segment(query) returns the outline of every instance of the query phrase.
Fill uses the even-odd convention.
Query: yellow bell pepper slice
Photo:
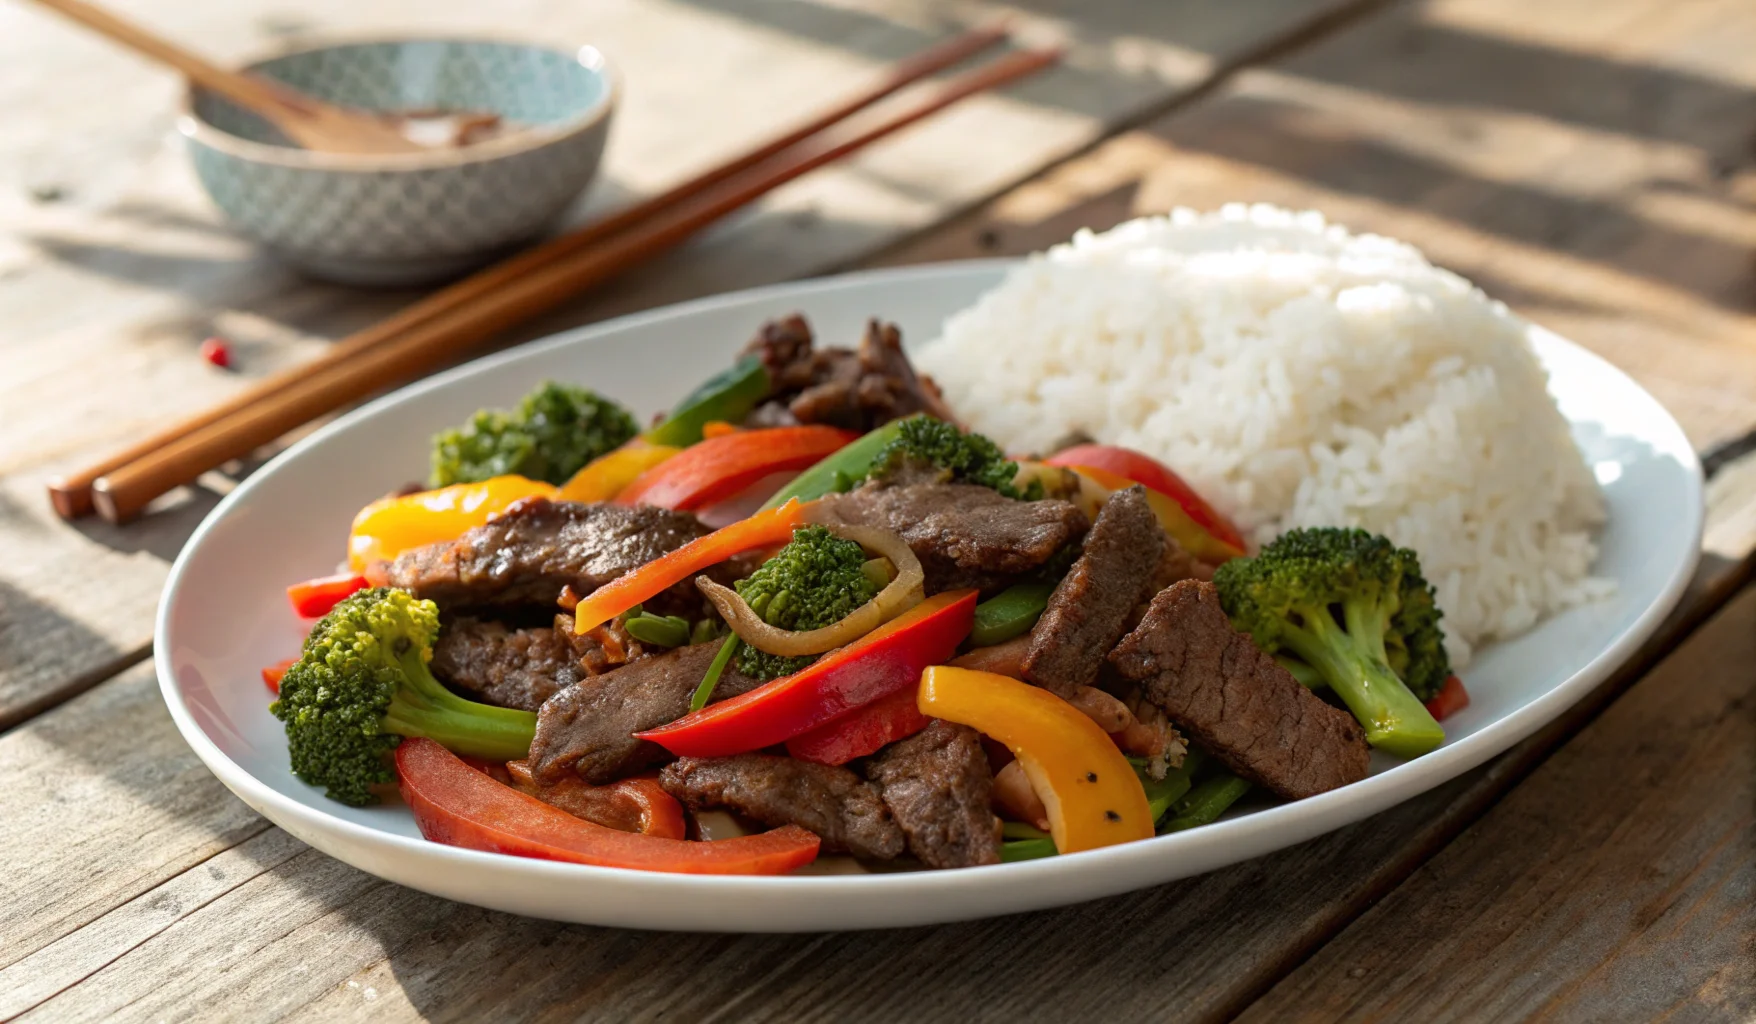
[[[1199,524],[1174,500],[1160,492],[1146,487],[1146,499],[1164,531],[1187,552],[1211,564],[1217,564],[1244,554],[1240,549],[1215,536]],[[1070,467],[1080,479],[1080,493],[1070,499],[1093,517],[1112,493],[1133,486],[1135,482],[1118,474],[1094,467],[1078,465]]]
[[[1138,776],[1114,743],[1092,719],[1046,690],[998,674],[938,665],[924,670],[916,702],[922,714],[968,725],[1007,746],[1017,758],[1046,810],[1057,851],[1063,854],[1149,838],[1155,833],[1149,802]]]
[[[553,485],[515,475],[506,475],[475,483],[459,484],[400,497],[383,498],[366,506],[356,515],[351,529],[348,547],[350,569],[361,573],[369,564],[393,558],[405,551],[433,543],[456,539],[469,529],[481,525],[519,500],[537,496],[554,499],[558,491]]]
[[[560,488],[560,500],[586,503],[610,501],[643,473],[676,455],[682,448],[636,442],[600,456],[581,469]]]

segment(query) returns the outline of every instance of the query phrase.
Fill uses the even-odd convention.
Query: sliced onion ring
[[[784,630],[763,621],[736,591],[698,575],[696,585],[742,640],[761,651],[780,656],[817,655],[852,642],[924,600],[924,572],[914,553],[900,537],[889,531],[837,523],[821,524],[836,536],[859,543],[864,549],[887,557],[897,570],[895,578],[869,601],[833,625],[806,631]]]

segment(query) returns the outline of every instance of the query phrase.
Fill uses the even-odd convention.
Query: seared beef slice
[[[598,676],[588,677],[557,693],[541,706],[528,762],[535,780],[550,784],[575,769],[588,783],[604,784],[671,759],[660,745],[634,738],[631,734],[667,724],[688,713],[690,700],[722,644],[714,641],[643,658]],[[728,666],[714,693],[721,699],[752,689],[757,683]]]
[[[762,753],[719,758],[683,758],[663,768],[659,780],[666,791],[693,810],[724,806],[770,826],[795,824],[821,836],[825,852],[850,852],[866,858],[889,859],[898,856],[904,848],[904,835],[874,788],[848,768],[810,763]]]
[[[1079,687],[1095,684],[1105,656],[1125,631],[1130,612],[1143,600],[1164,555],[1167,539],[1139,484],[1113,494],[1101,508],[1086,539],[1083,553],[1051,595],[1044,613],[1033,629],[1031,647],[1022,664],[1025,679],[1063,697],[1071,697]]]
[[[1307,690],[1247,636],[1232,629],[1212,584],[1186,580],[1159,592],[1144,619],[1114,650],[1109,659],[1122,675],[1141,684],[1148,699],[1163,708],[1172,721],[1237,774],[1291,800],[1311,796],[1362,779],[1366,773],[1370,753],[1362,729],[1350,715],[1327,704]]]
[[[878,786],[883,800],[905,835],[909,852],[930,868],[946,868],[998,863],[999,849],[991,807],[992,774],[978,734],[972,728],[937,719],[920,733],[886,747],[868,764],[867,775]]]
[[[772,383],[771,397],[750,416],[749,426],[775,426],[799,423],[827,424],[864,432],[895,419],[922,412],[950,421],[951,417],[934,383],[916,373],[902,350],[900,334],[895,326],[870,320],[858,351],[840,348],[815,348],[809,326],[797,315],[767,323],[744,352],[761,358]]]
[[[709,532],[692,514],[656,508],[558,502],[535,498],[517,503],[493,521],[470,530],[454,542],[443,542],[406,552],[389,564],[373,567],[374,582],[407,589],[419,597],[433,600],[444,609],[528,605],[553,606],[566,585],[583,595]],[[699,605],[690,580],[679,598]]]
[[[1056,500],[1025,502],[1008,499],[989,488],[964,484],[914,484],[903,486],[867,485],[849,493],[824,498],[823,510],[841,522],[890,530],[903,538],[923,564],[928,594],[966,587],[990,590],[1005,585],[1041,567],[1062,548],[1084,535],[1089,525],[1083,513],[1073,504]]]
[[[502,623],[461,617],[447,624],[434,645],[431,669],[437,678],[490,704],[536,712],[551,695],[576,681],[581,675],[573,645],[553,628],[510,629]]]

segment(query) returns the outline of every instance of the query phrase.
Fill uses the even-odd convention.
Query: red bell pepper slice
[[[1088,466],[1114,473],[1167,496],[1177,503],[1193,521],[1222,542],[1242,552],[1248,550],[1238,529],[1218,512],[1172,470],[1147,455],[1130,449],[1110,445],[1086,444],[1064,449],[1045,460],[1048,465],[1063,467]]]
[[[1470,702],[1470,698],[1460,678],[1456,674],[1447,678],[1438,692],[1424,704],[1435,720],[1440,721],[1468,707]]]
[[[745,551],[780,546],[789,541],[795,528],[803,523],[808,506],[792,500],[781,507],[765,511],[700,538],[627,573],[588,595],[574,606],[575,632],[582,635],[701,571]]]
[[[937,594],[851,644],[830,653],[799,672],[773,681],[739,696],[710,705],[660,728],[634,734],[639,738],[654,741],[679,755],[701,757],[730,756],[782,743],[862,707],[916,685],[924,668],[946,662],[971,630],[978,593],[972,589]]]
[[[932,720],[919,711],[914,689],[906,688],[786,741],[787,752],[796,759],[830,765],[840,765],[861,757],[869,756],[889,744],[913,735],[928,726]]]
[[[811,425],[734,432],[705,439],[643,473],[614,499],[622,505],[648,504],[672,509],[691,510],[729,498],[768,474],[805,469],[859,437],[855,433],[827,426]]]
[[[815,860],[820,843],[818,836],[792,825],[757,835],[710,842],[696,842],[623,831],[580,819],[497,781],[473,768],[433,740],[408,738],[397,747],[395,757],[401,794],[428,840],[478,850],[600,866],[694,874],[781,874]]]
[[[294,584],[288,587],[286,592],[296,613],[303,618],[321,618],[347,597],[369,585],[366,577],[359,574],[342,574],[313,579]]]
[[[261,676],[266,687],[278,697],[280,682],[286,672],[299,660],[294,658],[284,660],[272,666],[266,667],[261,670]]]

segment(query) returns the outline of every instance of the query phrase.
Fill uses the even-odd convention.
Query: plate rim
[[[169,570],[154,620],[154,662],[162,698],[184,740],[222,784],[264,816],[322,852],[389,881],[456,899],[452,895],[391,874],[319,845],[307,836],[334,832],[346,843],[383,847],[384,853],[443,870],[515,869],[534,880],[641,888],[666,896],[772,895],[784,892],[828,897],[854,886],[849,897],[909,893],[929,897],[941,893],[1016,895],[1005,910],[984,910],[974,915],[953,910],[904,915],[896,925],[914,925],[1051,907],[1139,889],[1159,882],[1053,890],[1031,884],[1082,872],[1088,881],[1136,875],[1150,862],[1184,853],[1189,860],[1204,861],[1223,848],[1246,846],[1256,852],[1222,863],[1239,863],[1361,821],[1457,777],[1510,748],[1555,718],[1619,668],[1651,637],[1681,599],[1699,563],[1705,524],[1705,487],[1698,455],[1670,411],[1637,381],[1601,355],[1521,317],[1531,328],[1635,388],[1653,402],[1684,443],[1678,456],[1694,484],[1685,496],[1691,513],[1690,554],[1677,564],[1655,598],[1616,639],[1551,689],[1476,733],[1416,760],[1403,762],[1360,783],[1194,830],[1062,857],[957,870],[834,875],[720,876],[674,874],[520,858],[453,847],[343,819],[277,791],[230,758],[195,721],[178,688],[168,640],[171,611],[189,562],[208,534],[278,468],[342,429],[453,382],[539,353],[592,344],[632,328],[781,295],[798,299],[850,285],[997,272],[1023,260],[990,258],[939,262],[829,275],[719,293],[574,327],[463,363],[374,399],[291,445],[222,498],[191,534]],[[741,922],[725,931],[806,930],[771,922]],[[617,921],[618,926],[666,928],[664,924]],[[1216,870],[1218,864],[1167,879]]]

